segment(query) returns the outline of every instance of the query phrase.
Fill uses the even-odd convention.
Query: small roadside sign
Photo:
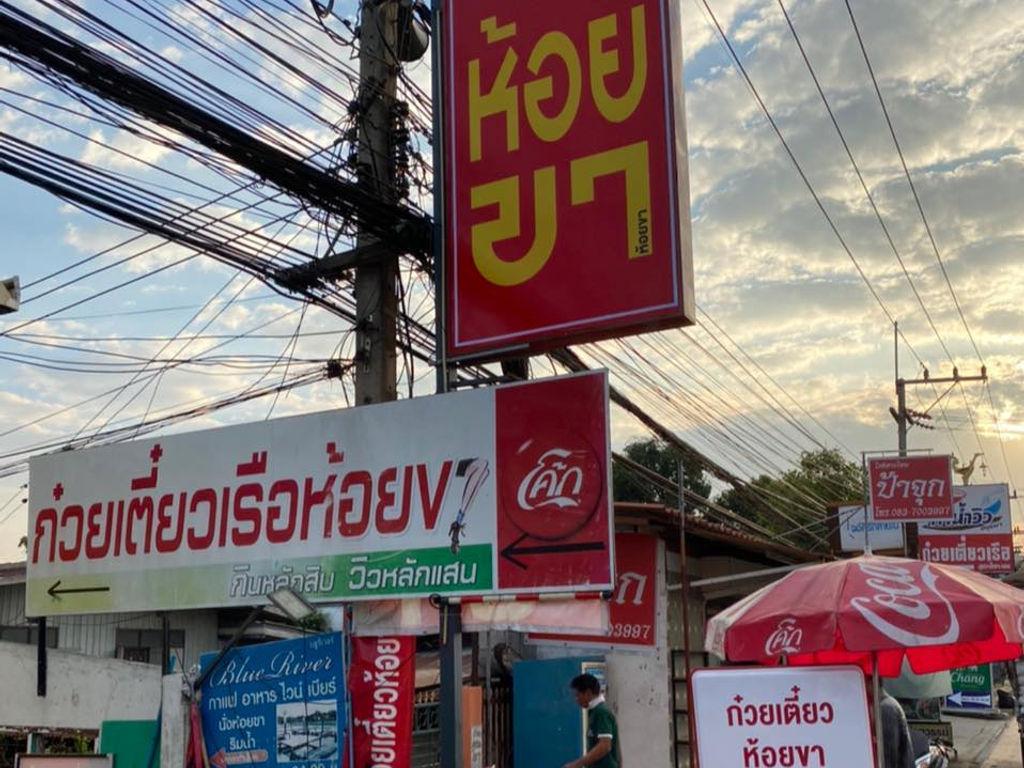
[[[959,669],[951,671],[951,681],[953,693],[946,698],[946,709],[992,709],[994,704],[992,664],[986,664]]]
[[[870,509],[873,521],[915,521],[953,518],[952,473],[952,457],[924,455],[909,457],[876,457],[868,460],[870,499]]]

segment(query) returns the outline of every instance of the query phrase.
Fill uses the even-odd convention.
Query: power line
[[[881,108],[902,168],[916,206],[941,272],[957,312],[977,357],[984,369],[986,364],[951,281],[923,206],[883,95],[855,15],[850,0],[844,0],[866,66]],[[985,454],[984,448],[971,406],[961,384],[964,402],[980,449]],[[952,360],[947,348],[947,355]]]
[[[752,80],[747,70],[707,0],[700,0],[710,16],[715,28],[728,50],[734,63],[778,138],[790,160],[829,227],[891,325],[896,325],[896,319],[884,302],[852,251],[810,180],[778,124]],[[907,340],[908,348],[914,349]]]
[[[959,316],[981,365],[986,364],[974,337],[949,276],[911,174],[901,145],[880,87],[851,4],[849,0],[844,0],[866,65],[869,73],[906,178],[942,274]]]
[[[757,360],[731,337],[711,315],[702,307],[698,306],[698,310],[718,332],[722,336],[732,344],[757,370],[764,377],[788,398],[790,402],[794,405],[820,429],[850,456],[856,459],[856,454],[832,432],[798,400],[785,389],[776,379],[771,376]],[[788,411],[783,404],[779,403],[759,379],[747,370],[745,365],[734,356],[718,338],[715,334],[708,332],[712,337],[733,360],[783,409]],[[702,325],[707,332],[707,327]]]
[[[845,134],[841,127],[805,49],[803,43],[787,10],[783,0],[776,0],[810,75],[864,193],[892,251],[923,313],[935,336],[950,362],[956,364],[954,359],[915,283],[884,219],[851,149]]]
[[[27,485],[22,485],[15,492],[3,505],[0,505],[0,514],[6,511],[22,494],[27,487]],[[18,510],[17,506],[12,510],[0,519],[0,526],[6,523]]]
[[[952,365],[956,368],[956,361],[914,281],[904,259],[897,246],[887,224],[867,183],[834,111],[783,0],[776,0],[812,80],[860,184],[862,190],[916,300],[940,346]],[[964,398],[973,427],[974,417],[964,395]],[[984,451],[977,429],[975,431],[980,449]],[[942,412],[945,419],[945,409]],[[948,417],[946,421],[948,427]]]
[[[925,366],[924,361],[897,323],[895,317],[881,298],[877,290],[864,271],[814,187],[755,85],[732,44],[707,0],[700,0],[709,15],[714,28],[729,52],[734,63],[778,138],[800,177],[835,236],[855,267],[860,277],[891,324],[896,327],[899,336],[921,366]],[[978,438],[980,444],[980,434]]]

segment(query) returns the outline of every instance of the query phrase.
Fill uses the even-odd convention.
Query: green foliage
[[[862,470],[858,464],[847,460],[837,450],[820,450],[803,454],[797,467],[777,477],[763,475],[750,482],[755,489],[762,489],[765,494],[756,494],[746,490],[732,488],[720,494],[716,500],[719,504],[773,531],[781,533],[794,528],[791,524],[772,513],[760,499],[769,499],[773,507],[782,510],[798,521],[811,522],[811,516],[825,518],[828,504],[840,504],[863,499]],[[803,535],[800,540],[811,543],[814,538]]]
[[[652,438],[630,442],[622,451],[623,455],[635,462],[670,480],[674,487],[677,482],[677,470],[679,459],[683,457],[685,480],[685,488],[705,498],[711,493],[711,487],[699,463],[685,456],[677,449],[658,439]],[[613,467],[613,488],[615,501],[624,502],[655,503],[673,507],[677,506],[677,493],[652,482],[623,466],[616,463]]]
[[[46,737],[43,749],[44,754],[67,755],[77,754],[82,755],[94,753],[94,738],[81,733],[72,733],[67,735]]]
[[[715,502],[775,533],[785,533],[798,527],[771,510],[766,501],[801,525],[826,518],[828,505],[857,501],[863,498],[862,473],[860,465],[846,459],[839,451],[825,449],[802,454],[798,466],[778,476],[761,475],[750,482],[754,490],[731,488],[719,494]],[[619,502],[655,503],[673,507],[677,505],[676,493],[616,463],[613,467],[614,499]],[[663,441],[652,438],[629,443],[622,452],[626,457],[675,483],[679,458],[682,453]],[[685,485],[688,489],[705,498],[710,498],[712,488],[699,463],[689,458],[684,458]],[[814,536],[803,532],[794,535],[791,540],[810,547],[821,546]],[[814,533],[824,538],[825,524],[812,529]]]
[[[297,626],[306,632],[315,633],[321,633],[326,631],[328,627],[328,621],[325,615],[318,611],[297,622]]]

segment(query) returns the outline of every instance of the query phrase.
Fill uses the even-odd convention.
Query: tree
[[[846,460],[839,451],[824,449],[803,454],[797,467],[777,477],[763,475],[750,482],[752,489],[732,488],[719,495],[716,501],[723,506],[773,531],[781,533],[791,530],[794,526],[769,509],[766,502],[801,522],[811,522],[811,516],[826,519],[828,505],[857,501],[863,498],[862,468],[854,462]],[[814,542],[814,538],[804,535],[799,538],[807,542]]]
[[[689,490],[705,498],[711,493],[711,486],[704,474],[702,467],[696,460],[663,441],[656,438],[635,440],[626,445],[622,452],[627,458],[670,480],[673,487],[677,485],[677,470],[679,459],[683,459],[685,479],[684,485]],[[677,492],[652,481],[623,465],[616,463],[613,467],[613,491],[615,501],[624,502],[654,503],[673,507],[678,505]]]

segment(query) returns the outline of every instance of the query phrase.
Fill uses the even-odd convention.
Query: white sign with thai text
[[[693,674],[693,702],[699,764],[713,768],[760,768],[764,766],[782,766],[844,768],[868,768],[873,765],[871,732],[864,675],[857,667],[700,669]]]
[[[865,506],[843,506],[838,508],[837,516],[839,524],[841,552],[866,552],[866,545],[874,552],[904,548],[903,523],[868,520],[865,511]]]
[[[607,589],[614,583],[608,472],[607,378],[599,372],[372,406],[338,410],[37,457],[31,460],[26,614],[31,616],[259,605],[271,591],[288,587],[314,601],[394,599],[442,594],[528,593]]]

